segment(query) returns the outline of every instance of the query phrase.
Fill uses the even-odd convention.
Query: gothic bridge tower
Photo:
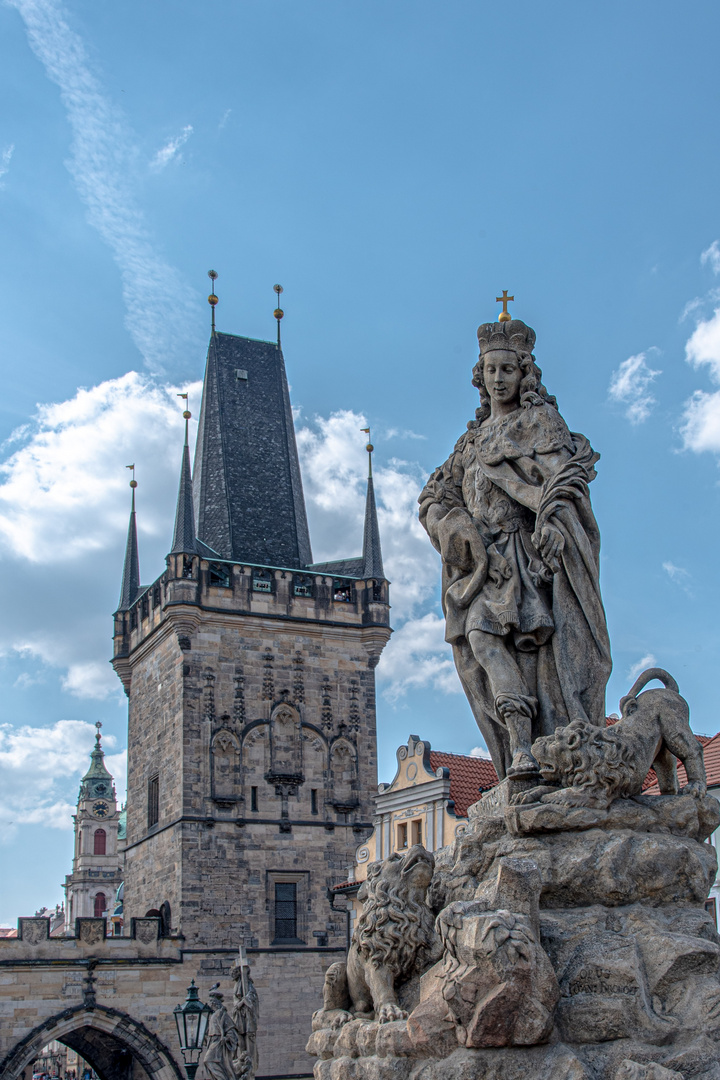
[[[149,586],[140,586],[133,501],[120,604],[114,622],[114,666],[129,696],[127,845],[124,896],[125,920],[168,905],[170,925],[194,951],[247,947],[259,986],[272,985],[282,1017],[282,994],[305,996],[296,1038],[306,1038],[309,985],[320,987],[322,971],[345,947],[345,922],[330,906],[327,889],[345,878],[358,844],[371,830],[377,784],[374,668],[390,635],[388,583],[384,577],[372,481],[369,477],[362,556],[331,563],[313,563],[283,355],[278,344],[217,332],[213,329],[209,345],[193,473],[186,432],[173,541],[164,572]]]

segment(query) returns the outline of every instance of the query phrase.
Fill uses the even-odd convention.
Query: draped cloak
[[[605,722],[605,688],[611,669],[610,647],[599,585],[599,532],[590,503],[588,485],[595,476],[594,464],[599,458],[583,435],[570,432],[555,407],[535,396],[535,402],[497,420],[471,423],[447,462],[434,473],[420,497],[420,518],[438,549],[440,544],[426,520],[432,505],[439,507],[438,513],[468,514],[482,542],[491,567],[501,567],[500,585],[484,575],[481,568],[443,564],[442,600],[446,623],[446,640],[452,644],[456,667],[473,712],[501,779],[510,763],[508,740],[498,721],[486,673],[474,657],[467,639],[473,628],[501,636],[524,670],[522,653],[537,652],[537,683],[527,688],[538,702],[532,737],[548,734],[578,717],[603,726]],[[545,564],[535,545],[543,526],[549,523],[560,531],[565,547],[552,569]]]

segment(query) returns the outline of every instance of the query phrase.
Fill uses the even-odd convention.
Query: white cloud
[[[708,365],[711,378],[715,381],[720,381],[720,307],[717,307],[708,319],[701,320],[686,343],[686,360],[696,368],[702,365]]]
[[[14,144],[10,144],[1,151],[0,156],[0,187],[4,186],[2,179],[8,172],[10,167],[10,163],[15,149]]]
[[[218,130],[224,129],[227,123],[232,110],[231,108],[227,108],[224,112],[222,117],[218,125]]]
[[[701,253],[701,265],[709,265],[714,274],[720,274],[720,243],[716,239],[708,248]]]
[[[491,756],[489,752],[485,747],[477,746],[470,750],[469,756],[475,758],[486,760],[491,760]]]
[[[63,688],[78,697],[101,699],[110,695],[122,696],[121,686],[108,662],[110,614],[117,603],[129,509],[127,462],[136,462],[141,568],[144,580],[151,581],[163,569],[163,557],[170,544],[182,446],[183,424],[174,386],[160,386],[133,372],[80,391],[70,400],[41,406],[18,440],[10,441],[10,454],[0,466],[0,559],[5,565],[5,617],[0,624],[0,654],[20,654],[60,672]],[[201,383],[190,386],[191,400],[199,401]]]
[[[429,688],[445,693],[463,693],[451,656],[450,648],[444,641],[445,626],[443,617],[432,610],[397,627],[383,654],[377,673],[386,686],[384,692],[389,701],[395,702],[411,689]]]
[[[691,576],[689,572],[685,569],[677,566],[668,560],[663,563],[663,568],[669,576],[671,580],[680,583],[687,581]]]
[[[656,666],[657,662],[656,657],[651,653],[647,653],[629,668],[628,675],[629,679],[634,681],[641,672],[649,668]]]
[[[0,725],[0,842],[7,843],[14,839],[18,827],[27,824],[38,824],[57,829],[72,829],[79,780],[88,768],[90,752],[94,744],[95,729],[92,724],[79,721],[61,720],[47,727]],[[125,792],[125,752],[106,757],[107,768],[115,777],[119,798]],[[104,741],[109,747],[115,743],[109,735]]]
[[[4,540],[4,549],[18,557],[46,565],[76,559],[107,548],[126,528],[128,474],[123,465],[136,460],[140,482],[138,500],[149,485],[151,491],[178,470],[182,441],[182,421],[174,386],[159,386],[134,371],[86,390],[81,388],[71,400],[39,406],[32,424],[25,428],[21,445],[0,466],[0,535]],[[151,532],[166,527],[153,497],[146,500],[141,527]],[[191,386],[192,397],[199,399],[201,383]]]
[[[720,391],[708,392],[697,390],[685,404],[680,432],[684,448],[698,453],[706,451],[720,453]]]
[[[69,25],[60,0],[6,0],[9,5],[17,9],[25,23],[29,43],[50,78],[58,86],[73,134],[70,160],[66,164],[87,211],[89,221],[110,248],[121,275],[127,328],[150,370],[161,372],[169,361],[183,361],[189,349],[202,347],[198,334],[197,299],[175,270],[161,258],[151,237],[136,196],[137,150],[123,114],[108,100],[90,66],[82,39]]]
[[[192,125],[186,125],[178,136],[168,141],[155,155],[150,164],[151,170],[157,172],[162,171],[176,156],[178,151],[188,140],[193,133],[193,129]]]
[[[639,424],[649,417],[656,400],[649,391],[654,379],[663,372],[650,368],[646,361],[648,353],[644,352],[628,358],[621,363],[618,369],[612,374],[609,389],[609,395],[611,399],[626,406],[625,414],[632,424]]]

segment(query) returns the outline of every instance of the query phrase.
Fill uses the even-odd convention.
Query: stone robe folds
[[[225,1007],[221,1005],[210,1017],[207,1033],[207,1046],[202,1060],[206,1077],[210,1080],[236,1080],[236,1074],[233,1061],[238,1049],[238,1033],[232,1020]]]
[[[523,674],[529,670],[522,654],[537,653],[537,672],[527,689],[538,701],[532,737],[548,734],[578,717],[602,726],[605,721],[605,688],[611,669],[610,648],[599,584],[599,531],[590,504],[588,484],[595,476],[594,464],[598,458],[583,435],[571,433],[555,408],[534,394],[534,402],[498,419],[471,423],[447,462],[434,473],[420,496],[420,518],[438,551],[444,549],[442,591],[447,641],[452,644],[457,671],[501,779],[510,763],[508,744],[498,720],[486,673],[474,657],[467,639],[473,628],[500,636],[517,659]],[[440,533],[452,536],[458,525],[466,527],[469,516],[482,543],[473,559],[466,552],[453,555],[453,541],[442,543]],[[562,533],[564,549],[554,566],[545,565],[536,543],[545,524],[551,524]]]

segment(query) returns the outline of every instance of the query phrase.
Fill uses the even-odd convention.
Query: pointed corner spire
[[[120,598],[118,610],[123,611],[128,610],[136,598],[140,588],[139,561],[136,522],[135,499],[135,491],[137,484],[135,477],[135,464],[126,467],[132,471],[132,478],[130,485],[132,492],[131,508],[126,547]]]
[[[185,439],[183,449],[180,480],[178,493],[173,540],[171,554],[194,554],[196,550],[196,537],[194,515],[193,490],[189,451],[188,426],[191,414],[187,407],[188,397],[187,393],[176,395],[185,401],[186,407],[183,413],[185,424]]]
[[[382,558],[379,530],[372,473],[372,455],[374,448],[370,440],[370,428],[362,429],[368,436],[368,441],[366,448],[368,455],[368,475],[363,544],[363,578],[385,579]]]

